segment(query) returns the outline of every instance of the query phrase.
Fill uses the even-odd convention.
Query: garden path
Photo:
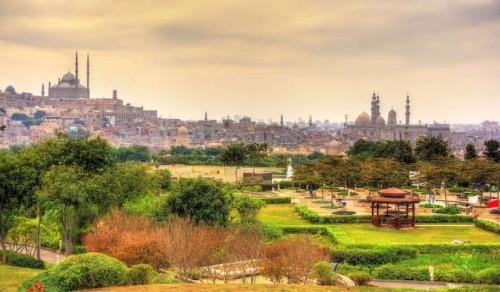
[[[52,264],[57,264],[65,259],[66,256],[63,254],[51,249],[42,248],[40,251],[40,258],[45,262]],[[14,249],[12,245],[6,244],[8,245],[6,245],[8,249]],[[18,252],[22,253],[28,253],[24,250]]]

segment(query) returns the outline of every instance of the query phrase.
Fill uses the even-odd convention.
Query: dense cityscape
[[[463,159],[466,144],[473,144],[480,153],[484,150],[484,141],[500,138],[500,124],[496,121],[487,121],[474,125],[452,125],[436,123],[424,124],[419,120],[416,124],[411,114],[411,100],[409,95],[401,99],[406,108],[404,124],[398,117],[393,108],[387,115],[387,123],[380,111],[380,96],[375,93],[366,101],[371,104],[370,115],[365,112],[358,115],[354,121],[349,121],[347,114],[343,123],[340,117],[332,117],[337,123],[326,121],[314,121],[310,115],[308,121],[286,121],[283,113],[279,122],[254,121],[249,117],[227,117],[219,120],[210,118],[207,112],[197,121],[159,117],[157,110],[132,105],[119,97],[117,90],[113,90],[110,98],[91,98],[90,81],[90,57],[86,54],[86,85],[80,83],[78,51],[75,56],[74,73],[67,72],[55,82],[42,83],[40,94],[25,92],[9,84],[0,94],[1,124],[6,126],[0,141],[2,148],[39,142],[60,132],[76,136],[84,135],[101,136],[115,146],[143,145],[157,151],[175,146],[185,146],[191,148],[222,147],[235,143],[265,143],[272,147],[272,151],[278,153],[309,154],[316,151],[332,155],[344,155],[356,140],[363,139],[374,141],[384,141],[405,140],[414,145],[420,136],[439,137],[448,142],[453,154]]]

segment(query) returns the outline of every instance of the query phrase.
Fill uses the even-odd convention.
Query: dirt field
[[[196,165],[182,165],[179,164],[175,165],[163,165],[159,168],[164,168],[170,170],[170,171],[174,177],[182,177],[186,178],[201,177],[212,178],[220,180],[227,182],[235,182],[235,167],[214,166]],[[284,171],[284,169],[276,168],[270,168],[258,167],[254,169],[256,173],[268,172],[279,173]],[[245,172],[249,173],[253,173],[253,168],[249,167],[242,167],[238,169],[238,179],[240,182]]]

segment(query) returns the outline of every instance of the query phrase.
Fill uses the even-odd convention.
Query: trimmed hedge
[[[378,279],[399,280],[408,280],[429,281],[430,277],[428,267],[407,267],[403,268],[399,266],[391,264],[387,264],[376,268],[373,270],[373,274],[374,278]]]
[[[305,234],[318,235],[322,235],[327,237],[331,240],[335,242],[336,242],[334,235],[333,235],[327,227],[321,226],[281,226],[281,230],[286,234]]]
[[[29,255],[18,253],[10,250],[6,250],[7,262],[7,264],[15,266],[41,269],[45,268],[45,266],[44,262],[33,257]]]
[[[351,265],[378,265],[397,262],[403,260],[416,258],[418,250],[404,246],[375,246],[369,249],[363,248],[356,248],[349,246],[348,247],[332,248],[331,251],[332,262],[347,263]]]
[[[291,204],[291,197],[273,197],[269,198],[259,198],[262,200],[267,204]]]
[[[481,228],[485,230],[499,234],[500,234],[500,224],[498,223],[483,219],[476,219],[474,222],[476,227]]]
[[[461,245],[445,244],[412,244],[390,245],[357,244],[353,244],[346,247],[346,248],[355,249],[373,250],[381,247],[386,248],[399,248],[397,249],[406,248],[416,250],[418,254],[451,254],[460,252],[463,253],[480,253],[493,254],[500,253],[500,244],[465,244]]]
[[[18,291],[27,291],[30,287],[36,283],[42,283],[46,291],[56,292],[63,291],[70,291],[93,288],[99,288],[126,284],[128,280],[128,269],[121,261],[106,255],[98,253],[88,253],[84,254],[70,256],[56,266],[39,274],[23,283],[18,289]]]
[[[303,205],[296,205],[295,208],[296,212],[304,219],[311,223],[371,223],[371,215],[339,215],[321,216],[316,212]],[[474,222],[474,218],[470,216],[460,215],[453,215],[436,214],[432,215],[417,215],[416,222],[421,223],[470,223]]]

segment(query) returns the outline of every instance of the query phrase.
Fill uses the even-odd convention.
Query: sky
[[[256,119],[271,119],[278,121],[281,113],[288,122],[311,115],[315,120],[343,121],[346,113],[350,121],[363,111],[369,112],[371,95],[375,91],[380,95],[382,116],[386,117],[392,107],[398,112],[398,120],[404,120],[404,101],[407,93],[411,96],[412,123],[423,122],[476,123],[485,120],[500,120],[500,0],[416,0],[412,1],[300,0],[192,0],[69,0],[0,0],[0,89],[12,84],[17,90],[40,94],[41,83],[54,82],[69,70],[74,72],[74,53],[79,50],[81,82],[85,84],[84,56],[89,52],[91,61],[90,83],[91,97],[111,97],[113,89],[117,89],[119,97],[135,105],[157,110],[162,117],[202,120],[205,110],[213,120],[229,115],[246,115]]]

